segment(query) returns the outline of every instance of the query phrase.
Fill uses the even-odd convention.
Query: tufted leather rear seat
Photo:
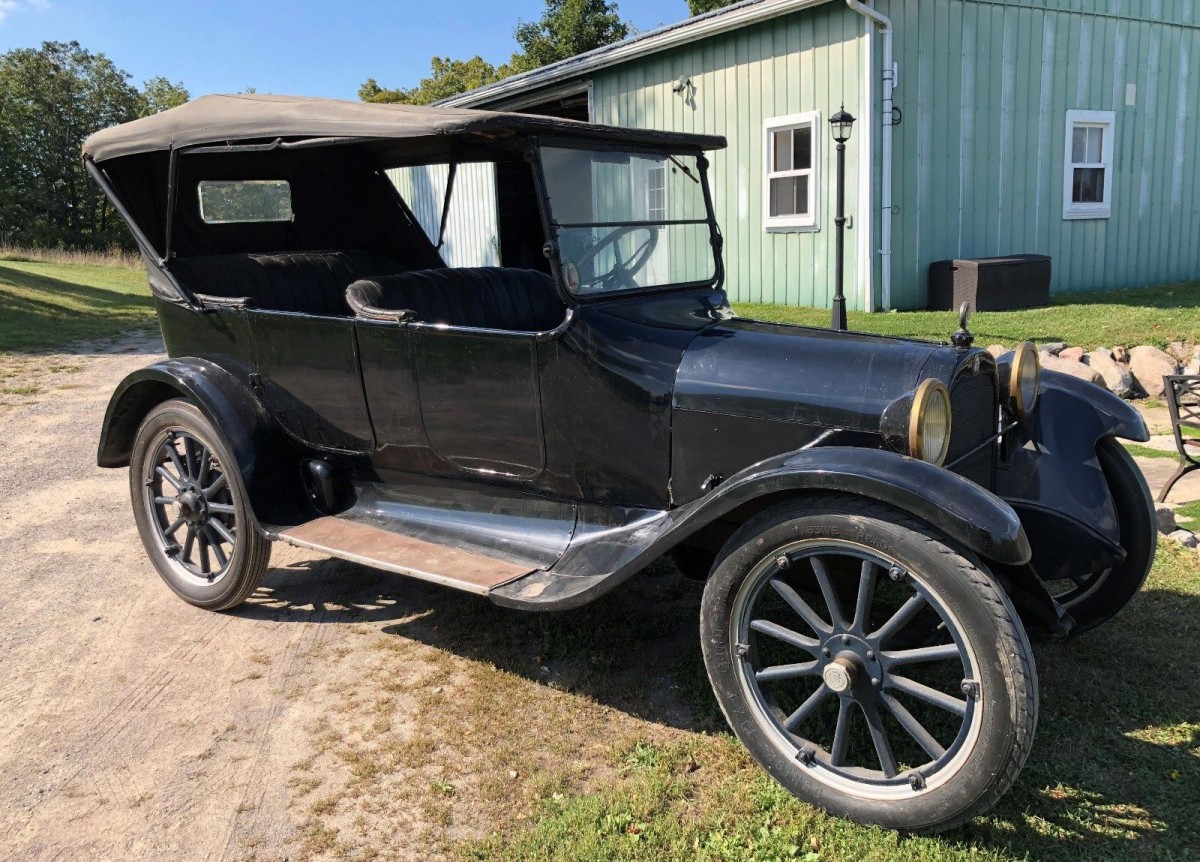
[[[169,269],[186,287],[198,294],[228,298],[247,297],[257,308],[335,316],[348,316],[353,313],[346,303],[346,287],[357,279],[403,272],[407,267],[397,261],[367,252],[357,251],[325,251],[264,254],[225,254],[172,260]]]
[[[359,317],[390,320],[403,319],[468,327],[524,331],[545,331],[558,326],[565,318],[565,307],[549,275],[534,270],[494,267],[481,267],[411,271],[400,274],[362,279],[351,284],[346,291],[346,301]]]

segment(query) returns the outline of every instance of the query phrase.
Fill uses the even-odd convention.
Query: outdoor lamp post
[[[835,292],[832,303],[832,319],[831,328],[835,330],[845,330],[847,326],[844,290],[845,236],[845,157],[846,143],[850,138],[855,117],[845,111],[844,106],[830,118],[833,137],[837,145],[837,194],[835,223],[837,228],[835,246]]]

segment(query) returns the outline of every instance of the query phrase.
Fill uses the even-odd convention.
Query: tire
[[[881,503],[838,495],[822,495],[781,503],[750,520],[729,540],[703,593],[701,635],[706,667],[718,701],[732,729],[762,767],[798,798],[853,821],[920,833],[938,832],[965,822],[993,805],[1015,780],[1033,744],[1038,710],[1037,679],[1031,648],[1016,611],[993,576],[964,557],[927,525]],[[791,621],[782,641],[777,620]],[[925,731],[924,742],[909,727]]]
[[[1107,481],[1117,514],[1121,544],[1127,552],[1126,558],[1114,567],[1085,575],[1076,582],[1065,581],[1066,592],[1059,590],[1055,596],[1075,620],[1074,634],[1080,634],[1096,627],[1112,618],[1136,596],[1148,576],[1157,549],[1158,533],[1153,498],[1143,475],[1123,445],[1113,438],[1102,438],[1097,445],[1097,456]]]
[[[193,404],[182,400],[169,400],[153,408],[143,421],[133,443],[130,468],[130,489],[135,520],[145,549],[160,576],[181,599],[198,607],[219,612],[243,603],[261,583],[269,563],[271,543],[260,535],[236,461],[224,439]]]

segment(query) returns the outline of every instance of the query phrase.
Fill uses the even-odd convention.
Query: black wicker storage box
[[[956,310],[965,302],[970,304],[972,311],[987,311],[1044,306],[1050,303],[1051,258],[1043,255],[1023,254],[983,259],[947,260],[931,263],[929,273],[929,308],[937,310]]]

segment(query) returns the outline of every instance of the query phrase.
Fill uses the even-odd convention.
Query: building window
[[[647,221],[660,222],[667,220],[667,174],[665,164],[658,163],[651,166],[647,173]]]
[[[1112,206],[1113,155],[1115,139],[1115,112],[1071,110],[1067,112],[1064,193],[1064,219],[1108,218],[1111,214]]]
[[[815,230],[819,228],[819,166],[820,116],[816,111],[767,120],[764,127],[765,147],[764,224],[767,229],[800,230]]]

